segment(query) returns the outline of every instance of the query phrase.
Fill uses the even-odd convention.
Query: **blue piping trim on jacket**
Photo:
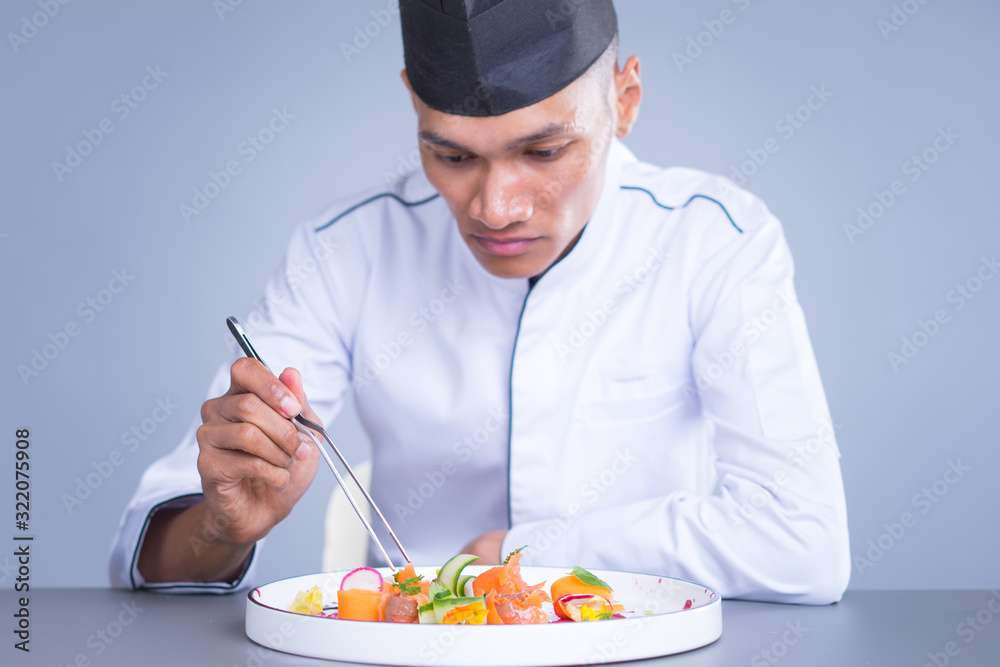
[[[635,186],[621,186],[621,190],[632,190],[644,192],[650,197],[655,204],[661,208],[668,210],[674,210],[677,208],[685,208],[694,200],[699,198],[708,200],[718,205],[725,214],[734,228],[742,235],[743,230],[735,223],[724,205],[714,198],[705,195],[697,194],[693,195],[686,203],[679,207],[673,207],[662,204],[658,201],[653,193],[643,188]]]
[[[439,194],[435,194],[423,200],[414,202],[407,202],[394,193],[382,193],[372,197],[353,206],[338,215],[329,222],[314,230],[317,233],[324,230],[337,222],[341,219],[358,209],[381,198],[390,197],[407,207],[415,207],[429,202],[439,197]]]
[[[514,361],[516,356],[518,340],[523,319],[531,293],[535,285],[530,285],[527,293],[518,319],[517,328],[515,334],[510,367],[508,394],[509,403],[508,418],[508,450],[507,473],[507,488],[508,496],[507,501],[508,529],[513,528],[512,515],[511,467],[512,461],[513,410],[513,381]]]
[[[511,479],[513,422],[513,367],[516,355],[519,336],[524,315],[526,311],[530,295],[542,278],[555,266],[566,257],[561,257],[551,265],[541,274],[534,278],[534,283],[529,277],[528,281],[529,285],[517,323],[511,360],[511,367],[509,376],[508,445],[507,477],[508,505],[508,529],[513,528],[512,515],[512,502]],[[578,238],[577,245],[590,223],[589,219]]]
[[[159,508],[178,500],[195,497],[203,497],[203,494],[184,494],[163,501],[151,508],[146,517],[132,559],[129,571],[129,576],[132,590],[167,591],[178,589],[218,590],[226,592],[232,592],[238,588],[249,571],[249,564],[236,581],[231,583],[221,582],[209,582],[203,583],[199,582],[178,584],[159,584],[155,583],[140,588],[136,586],[134,574],[137,564],[138,556],[152,517]],[[251,561],[255,553],[256,547],[255,543],[250,555]]]

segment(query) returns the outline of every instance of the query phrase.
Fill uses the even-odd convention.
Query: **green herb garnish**
[[[609,590],[612,590],[609,584],[590,572],[578,566],[573,567],[572,575],[574,576],[586,585],[605,588]]]
[[[517,554],[526,549],[528,545],[526,545],[514,550],[509,554],[508,554],[503,563],[505,566],[509,562],[513,555]]]
[[[418,583],[423,579],[423,576],[416,576],[406,579],[405,581],[397,583],[397,586],[401,592],[407,595],[415,595],[421,592],[421,588]]]
[[[602,611],[597,613],[597,620],[606,620],[613,619],[615,613],[611,612]]]

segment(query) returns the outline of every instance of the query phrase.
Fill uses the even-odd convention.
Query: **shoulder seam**
[[[407,207],[413,207],[425,204],[439,197],[437,193],[423,200],[412,202],[405,201],[397,195],[393,193],[386,192],[375,195],[349,208],[332,219],[328,222],[313,231],[317,233],[328,228],[346,216],[362,207],[375,201],[387,197],[392,198]]]
[[[704,199],[712,202],[720,207],[734,228],[742,235],[743,231],[735,222],[724,205],[714,198],[701,194],[694,194],[683,205],[676,207],[665,205],[658,201],[652,192],[644,188],[636,186],[629,186],[623,185],[620,189],[627,190],[640,191],[646,193],[652,200],[655,205],[666,210],[673,210],[687,207],[690,203],[696,199]]]

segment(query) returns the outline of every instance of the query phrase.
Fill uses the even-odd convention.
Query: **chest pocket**
[[[684,407],[694,399],[693,391],[688,398],[687,383],[672,381],[659,373],[646,372],[606,378],[594,394],[582,396],[577,405],[575,416],[577,421],[591,427],[638,425],[649,422],[654,422]]]

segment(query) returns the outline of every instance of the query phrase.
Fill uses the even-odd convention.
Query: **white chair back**
[[[364,566],[367,560],[368,545],[370,538],[362,522],[358,519],[343,490],[337,484],[327,507],[322,565],[324,572],[348,570]],[[344,474],[344,479],[367,519],[371,521],[371,511],[363,495],[349,475]],[[372,467],[370,460],[352,467],[359,479],[366,488],[370,487]]]

